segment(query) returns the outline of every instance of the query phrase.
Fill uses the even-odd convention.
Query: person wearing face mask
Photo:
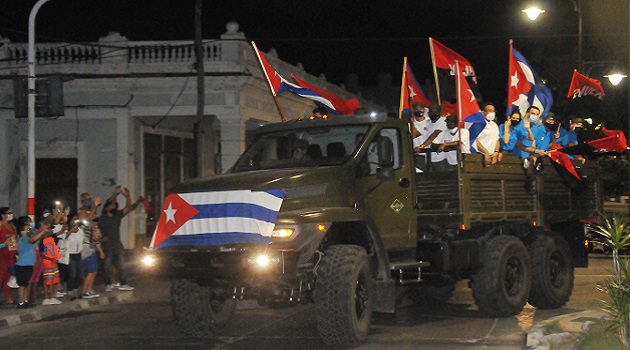
[[[105,253],[104,267],[103,268],[106,287],[106,291],[111,291],[115,288],[122,291],[127,290],[133,290],[134,288],[128,285],[126,280],[124,268],[124,256],[123,245],[120,239],[120,228],[121,220],[138,206],[141,201],[140,198],[132,204],[130,192],[127,188],[122,189],[121,186],[117,186],[112,195],[106,202],[99,220],[99,226],[101,233],[101,241],[102,247]],[[110,267],[113,264],[118,272],[119,284],[112,284]],[[126,199],[125,207],[121,210],[118,209],[118,204],[116,199],[121,193]]]
[[[484,115],[486,121],[486,125],[477,137],[473,146],[474,150],[484,155],[484,165],[489,165],[497,163],[500,159],[499,129],[497,125],[494,121],[496,116],[496,112],[494,104],[489,102],[483,104],[481,113]]]
[[[12,222],[14,218],[13,210],[7,207],[0,207],[0,214],[1,218],[0,223],[0,243],[5,243],[4,247],[0,249],[0,284],[4,292],[6,304],[16,304],[12,297],[11,289],[7,284],[11,276],[9,272],[10,267],[15,265],[16,259],[16,242],[16,232],[15,227]]]
[[[534,135],[532,126],[538,121],[540,114],[540,109],[535,106],[530,106],[526,111],[525,115],[522,119],[521,123],[516,126],[514,132],[516,139],[515,147],[513,151],[513,155],[523,158],[525,160],[535,155],[540,155],[544,156],[547,152],[536,149],[535,135]],[[529,165],[529,161],[524,161],[524,166],[526,169]]]
[[[511,154],[515,146],[516,142],[516,137],[514,133],[515,128],[521,121],[521,115],[520,111],[516,110],[511,113],[506,120],[504,124],[499,125],[500,145],[500,150],[502,154]]]
[[[468,130],[464,128],[458,128],[458,117],[454,115],[450,115],[445,118],[445,122],[447,127],[444,131],[439,134],[434,141],[433,145],[437,146],[436,155],[432,160],[434,161],[432,165],[435,171],[456,171],[456,167],[458,162],[457,157],[457,149],[461,143],[462,154],[470,153],[469,134]]]
[[[426,150],[430,148],[435,139],[442,131],[446,129],[446,125],[445,118],[441,114],[442,110],[440,105],[434,104],[429,107],[428,115],[429,119],[425,125],[425,131],[427,138],[418,146],[414,146],[414,153],[422,153],[426,154]],[[430,157],[427,161],[427,164],[433,163],[433,157],[437,156],[435,152],[430,152]]]
[[[410,118],[410,131],[412,135],[414,148],[419,146],[427,139],[429,135],[427,127],[428,120],[426,116],[425,105],[423,102],[417,102],[413,104],[413,114]],[[425,171],[427,167],[426,158],[426,154],[417,152],[414,152],[414,164],[417,172]]]

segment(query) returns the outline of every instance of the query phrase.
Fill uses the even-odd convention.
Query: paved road
[[[168,296],[168,283],[147,278],[135,278],[133,282],[137,286],[133,303],[101,306],[50,319],[1,330],[2,349],[114,349],[329,349],[320,340],[317,334],[313,307],[309,305],[277,310],[259,309],[239,310],[229,327],[214,341],[189,339],[179,333],[172,319]],[[552,317],[577,311],[602,308],[599,300],[605,297],[595,286],[605,279],[612,262],[609,258],[595,255],[591,260],[590,269],[577,269],[574,295],[566,307],[556,310],[536,310],[528,307],[517,317],[498,319],[480,318],[473,304],[471,294],[465,283],[459,284],[454,296],[445,307],[437,309],[424,309],[410,302],[404,302],[393,315],[375,314],[368,342],[357,349],[502,349],[522,349],[524,344],[524,333],[532,324]]]

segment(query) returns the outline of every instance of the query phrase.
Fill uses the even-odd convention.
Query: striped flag
[[[185,245],[200,246],[247,243],[256,244],[268,244],[285,194],[280,190],[261,191],[239,190],[233,191],[219,191],[184,193],[173,193],[167,197],[150,245],[151,249]]]

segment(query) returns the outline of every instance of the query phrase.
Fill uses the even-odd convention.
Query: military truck
[[[272,224],[250,234],[262,239],[244,242],[231,240],[181,240],[169,245],[157,245],[149,252],[156,258],[155,269],[162,276],[172,279],[171,293],[174,319],[185,334],[203,337],[219,334],[234,314],[236,300],[255,299],[261,305],[274,308],[314,302],[319,335],[327,345],[352,346],[360,343],[367,337],[373,312],[394,313],[397,301],[406,296],[419,303],[445,303],[452,294],[457,281],[467,279],[480,314],[489,317],[505,317],[518,314],[527,302],[538,308],[559,308],[569,300],[573,289],[574,267],[586,267],[588,262],[584,223],[595,217],[602,204],[595,164],[574,162],[583,186],[568,186],[549,161],[541,172],[524,168],[519,158],[507,155],[498,164],[483,166],[480,155],[460,154],[461,162],[451,171],[417,171],[414,164],[411,138],[407,121],[381,116],[338,116],[327,118],[305,118],[260,127],[253,141],[232,168],[225,174],[194,179],[176,186],[169,192],[185,198],[202,193],[215,195],[241,191],[280,193],[281,203]],[[243,232],[228,222],[218,231],[205,228],[206,237],[218,238],[225,232]],[[214,205],[235,208],[241,203],[213,199]],[[293,158],[298,144],[305,146],[307,157]],[[166,242],[179,234],[175,232]]]

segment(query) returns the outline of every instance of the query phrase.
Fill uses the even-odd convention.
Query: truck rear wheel
[[[318,331],[324,343],[335,346],[352,346],[360,344],[367,336],[370,327],[373,304],[373,294],[374,284],[372,272],[366,251],[361,247],[353,245],[336,245],[330,247],[325,251],[317,271],[317,278],[314,291],[314,297],[316,308]]]
[[[529,303],[534,306],[540,308],[557,308],[563,306],[569,299],[572,293],[574,280],[574,271],[571,257],[571,253],[565,240],[558,235],[548,236],[539,235],[535,239],[528,247],[529,254],[532,262],[532,286],[529,298]]]
[[[235,301],[225,296],[222,297],[209,287],[201,287],[197,284],[189,280],[181,279],[177,279],[172,282],[171,287],[171,299],[173,311],[173,316],[182,333],[192,337],[212,337],[217,330],[227,325],[233,314],[235,309]]]
[[[480,312],[489,317],[505,317],[518,314],[523,308],[527,301],[531,285],[531,265],[527,250],[524,245],[518,238],[511,236],[498,236],[491,239],[486,246],[485,255],[483,261],[483,265],[477,273],[471,277],[471,281],[473,296]]]

